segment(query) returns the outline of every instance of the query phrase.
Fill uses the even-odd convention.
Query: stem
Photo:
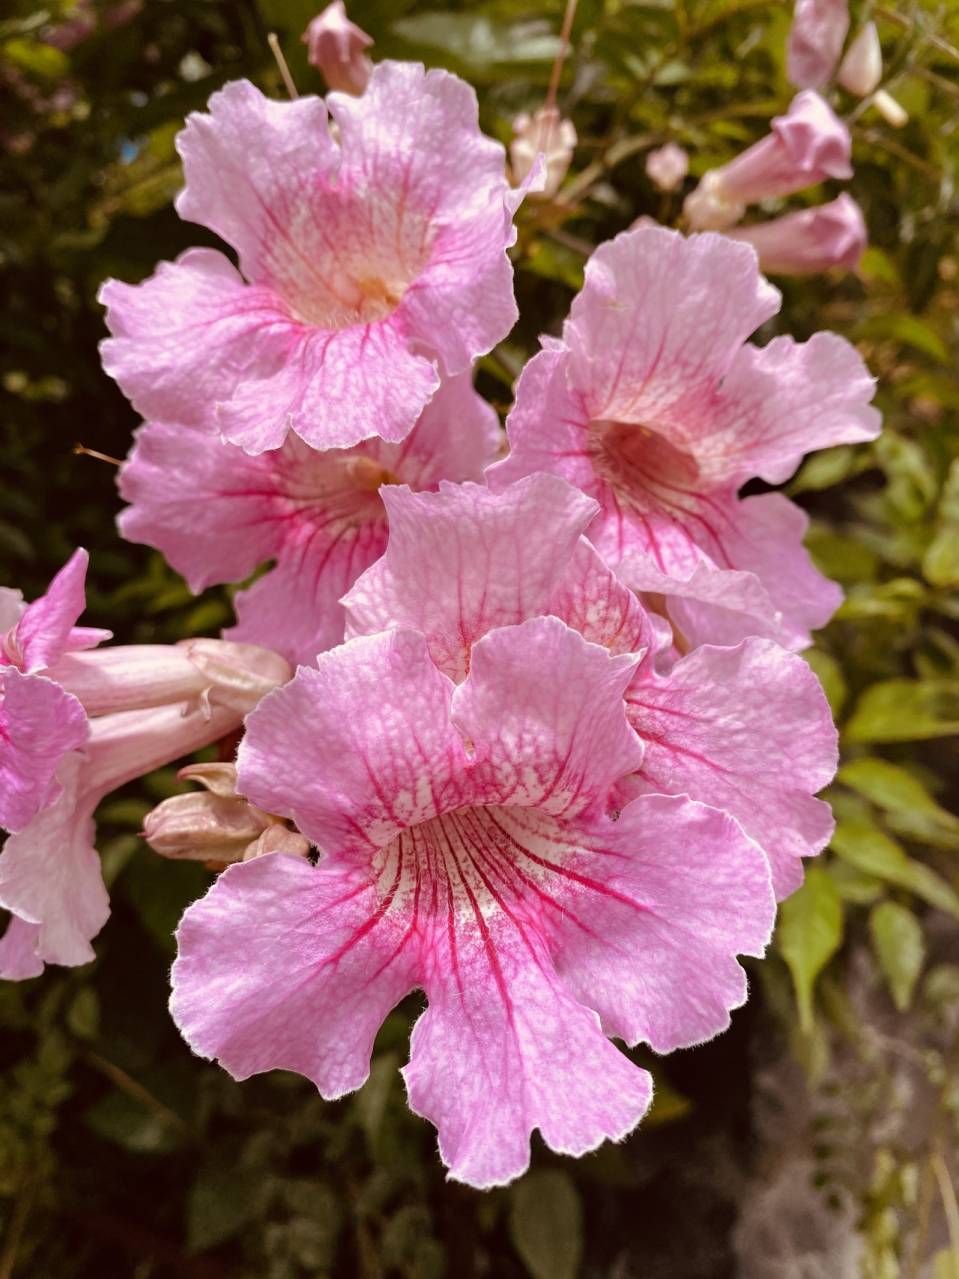
[[[554,60],[547,91],[544,107],[548,110],[555,107],[562,69],[569,46],[571,31],[577,5],[577,0],[567,0],[560,36],[560,47]]]
[[[276,33],[271,31],[267,36],[267,42],[279,69],[281,77],[291,100],[296,100],[299,96],[287,63],[284,56]]]
[[[955,1261],[959,1262],[959,1205],[947,1166],[940,1153],[936,1151],[931,1160],[931,1166],[938,1185],[945,1215],[951,1251]]]
[[[96,450],[88,448],[79,442],[73,446],[73,455],[86,456],[114,465],[118,467],[123,465],[122,460],[116,458]]]

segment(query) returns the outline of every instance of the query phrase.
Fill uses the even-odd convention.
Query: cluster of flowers
[[[209,789],[165,802],[148,818],[146,834],[161,852],[229,863],[180,923],[171,1009],[188,1044],[241,1078],[276,1067],[302,1072],[330,1099],[362,1085],[381,1021],[412,990],[426,992],[404,1073],[411,1108],[434,1122],[451,1176],[484,1188],[524,1171],[534,1128],[554,1150],[577,1155],[631,1130],[649,1105],[652,1081],[609,1038],[666,1052],[718,1034],[747,993],[739,956],[764,953],[776,907],[831,835],[831,812],[815,795],[834,774],[837,738],[822,691],[799,651],[839,601],[802,549],[805,516],[777,491],[738,497],[747,480],[784,481],[807,450],[876,436],[872,381],[856,352],[836,335],[748,343],[779,306],[750,246],[719,236],[641,227],[598,248],[559,339],[547,338],[518,381],[504,458],[496,416],[471,387],[472,366],[516,321],[509,249],[520,192],[507,185],[502,147],[480,134],[474,91],[452,74],[389,61],[371,69],[361,94],[272,102],[246,81],[226,85],[179,135],[186,180],[178,212],[218,233],[238,255],[193,249],[137,286],[107,282],[104,364],[146,420],[120,476],[123,535],[160,549],[194,588],[242,581],[267,560],[273,566],[236,597],[238,621],[226,638],[172,646],[99,647],[105,633],[79,628],[86,557],[79,551],[38,602],[1,597],[0,820],[13,833],[0,857],[0,904],[14,916],[0,947],[0,972],[14,978],[86,960],[109,908],[93,843],[93,809],[107,790],[242,728],[236,763],[187,769]]]

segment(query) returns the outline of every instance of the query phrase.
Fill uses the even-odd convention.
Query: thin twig
[[[555,107],[562,69],[569,47],[571,31],[577,5],[577,0],[567,0],[560,36],[560,45],[553,63],[544,106],[547,110]]]
[[[0,1279],[12,1279],[20,1243],[36,1190],[37,1181],[35,1170],[27,1174],[16,1200],[7,1238],[0,1261]]]
[[[279,40],[275,31],[267,34],[267,42],[279,69],[281,77],[287,90],[289,97],[295,101],[299,96],[287,63],[280,46]]]
[[[931,45],[959,63],[959,50],[937,35],[923,28],[922,35]],[[875,15],[911,31],[916,25],[914,20],[882,6],[878,6],[875,10]]]
[[[942,1155],[938,1151],[931,1157],[931,1166],[937,1182],[943,1206],[953,1260],[959,1263],[959,1205],[949,1172]]]
[[[150,1110],[163,1122],[175,1128],[183,1135],[192,1138],[194,1135],[190,1127],[178,1114],[155,1097],[150,1091],[121,1068],[91,1049],[86,1049],[85,1058],[112,1081],[116,1086]]]

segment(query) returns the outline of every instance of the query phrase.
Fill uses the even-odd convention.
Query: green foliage
[[[482,1196],[444,1182],[427,1124],[408,1115],[398,1068],[419,1006],[415,999],[391,1014],[376,1043],[370,1079],[353,1100],[323,1104],[304,1082],[279,1072],[238,1086],[214,1066],[189,1057],[165,1011],[173,927],[182,907],[210,881],[202,868],[153,860],[137,836],[144,811],[177,787],[169,769],[111,799],[100,814],[100,846],[114,915],[98,941],[96,965],[0,989],[0,1274],[167,1279],[441,1279],[442,1276],[668,1274],[672,1279],[770,1273],[767,1238],[754,1258],[734,1258],[733,1228],[767,1186],[730,1177],[729,1169],[771,1169],[790,1159],[801,1123],[768,1133],[750,1110],[769,1054],[796,1052],[805,1071],[810,1130],[808,1177],[831,1204],[845,1203],[864,1279],[918,1273],[953,1274],[939,1164],[955,1179],[959,1090],[959,222],[956,203],[959,6],[916,0],[907,7],[853,3],[854,26],[868,14],[878,20],[890,90],[911,112],[902,131],[839,92],[836,107],[852,121],[855,174],[848,186],[866,214],[871,246],[858,273],[780,280],[784,310],[759,339],[829,327],[856,342],[876,377],[886,430],[876,446],[841,447],[807,460],[787,489],[812,517],[808,548],[844,587],[846,602],[806,659],[821,678],[842,732],[843,765],[830,793],[840,824],[830,846],[784,906],[775,943],[745,1008],[716,1043],[657,1062],[657,1100],[646,1128],[575,1163],[534,1151],[533,1171],[510,1190]],[[160,260],[212,239],[200,228],[180,222],[169,204],[182,178],[172,140],[188,114],[225,80],[246,74],[279,97],[283,86],[265,45],[275,29],[301,92],[321,88],[299,34],[323,0],[152,0],[139,6],[94,0],[96,23],[73,44],[49,41],[84,6],[10,0],[0,21],[0,581],[41,590],[75,544],[92,551],[90,621],[111,627],[122,642],[164,642],[216,631],[231,620],[230,591],[214,588],[196,599],[157,554],[119,541],[113,525],[118,503],[110,464],[72,453],[77,443],[121,459],[127,453],[136,417],[99,368],[95,346],[104,333],[95,295],[109,274],[138,281]],[[558,98],[581,139],[564,191],[557,202],[528,201],[515,254],[521,321],[508,341],[480,363],[479,388],[502,410],[540,333],[557,333],[591,247],[646,215],[675,225],[682,197],[655,192],[643,171],[647,149],[673,139],[689,149],[693,174],[723,161],[762,134],[788,100],[784,55],[788,0],[580,0]],[[562,18],[563,0],[350,0],[350,15],[376,38],[376,56],[418,57],[465,74],[478,87],[483,128],[508,142],[514,115],[541,105]],[[818,202],[839,192],[827,183],[761,215]],[[789,1096],[804,1072],[788,1058]],[[889,1135],[900,1112],[909,1139]],[[777,1240],[789,1232],[778,1206]]]

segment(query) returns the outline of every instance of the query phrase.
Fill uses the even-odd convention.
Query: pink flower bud
[[[839,59],[849,25],[848,0],[796,0],[793,22],[787,42],[787,76],[791,83],[802,89],[822,87],[829,79]]]
[[[205,705],[215,703],[245,714],[267,693],[290,678],[293,672],[284,658],[260,646],[210,639],[198,639],[171,646],[155,645],[118,646],[61,655],[48,670],[49,677],[79,700],[90,716],[202,700]]]
[[[308,61],[324,75],[329,89],[359,96],[364,92],[372,72],[372,64],[364,51],[373,45],[372,37],[349,20],[342,0],[335,0],[310,22],[302,38],[308,46]]]
[[[742,227],[726,232],[730,237],[753,245],[757,252],[762,270],[773,274],[806,275],[836,267],[852,270],[857,267],[867,243],[867,232],[861,210],[853,198],[844,193],[832,202],[747,227]]]
[[[183,781],[193,781],[201,785],[212,794],[228,798],[236,798],[236,765],[226,762],[208,762],[188,765],[178,771],[177,778]]]
[[[510,159],[514,185],[519,185],[530,173],[540,153],[545,157],[545,184],[539,193],[548,198],[555,195],[569,168],[577,139],[576,131],[571,121],[562,119],[556,107],[543,107],[531,115],[525,113],[516,117],[513,123],[514,137],[510,147]]]
[[[865,97],[874,91],[880,82],[882,74],[882,56],[881,47],[875,23],[869,21],[860,31],[850,45],[840,66],[838,80],[841,86],[849,92],[860,97]]]
[[[304,858],[309,855],[310,847],[309,843],[301,834],[279,823],[275,823],[268,826],[244,852],[242,861],[249,861],[269,853],[279,852]]]
[[[705,175],[697,189],[686,199],[684,210],[693,229],[722,229],[738,220],[745,206],[769,198],[787,195],[830,178],[850,178],[851,139],[847,128],[818,94],[807,90],[795,96],[786,114],[773,119],[769,134],[726,165]]]
[[[646,158],[646,174],[660,191],[670,192],[676,189],[687,175],[689,165],[687,152],[676,143],[670,142],[659,148],[649,152]]]
[[[258,839],[270,822],[265,816],[243,799],[229,798],[203,791],[173,796],[157,805],[144,819],[143,837],[154,851],[168,858],[230,863],[242,860],[248,847]]]

